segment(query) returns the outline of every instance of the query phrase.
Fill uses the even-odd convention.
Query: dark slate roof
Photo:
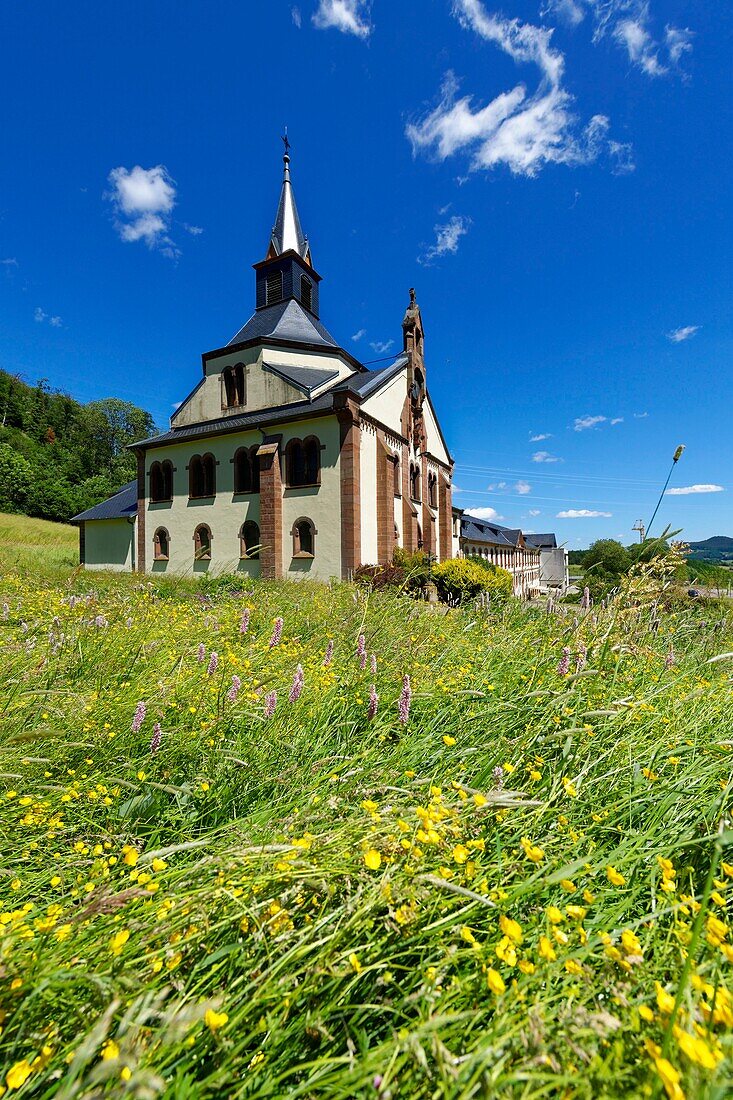
[[[230,346],[270,336],[281,340],[296,343],[318,344],[335,348],[340,347],[334,338],[316,317],[309,313],[294,298],[258,310],[229,342]]]
[[[73,517],[70,522],[75,523],[92,520],[106,520],[131,517],[137,514],[137,481],[132,481],[124,486],[114,495],[97,505],[92,507]]]
[[[361,375],[348,377],[333,388],[340,391],[346,390],[353,392],[364,398],[368,397],[402,369],[408,360],[407,355],[401,354],[394,362],[375,371],[368,371]]]
[[[525,535],[525,540],[527,544],[536,548],[551,549],[557,548],[556,534],[552,533],[541,534],[533,533]]]
[[[305,393],[309,397],[314,390],[338,377],[338,371],[330,369],[263,363],[263,368],[288,382]]]
[[[130,449],[135,449],[179,443],[193,439],[263,427],[286,420],[326,412],[333,408],[333,390],[326,393],[310,401],[301,401],[267,409],[262,409],[236,415],[179,427],[130,445]]]
[[[461,537],[472,541],[489,543],[501,546],[516,546],[518,540],[507,536],[521,534],[518,532],[509,530],[476,518],[466,514],[461,517]]]

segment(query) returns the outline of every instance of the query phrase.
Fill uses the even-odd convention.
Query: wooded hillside
[[[66,394],[52,391],[44,378],[32,386],[0,369],[0,512],[16,512],[61,522],[104,499],[135,476],[135,458],[126,448],[128,444],[154,433],[156,429],[152,415],[132,404],[113,397],[83,405]]]

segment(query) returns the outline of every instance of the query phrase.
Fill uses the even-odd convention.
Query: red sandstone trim
[[[146,490],[145,467],[145,450],[137,451],[137,541],[136,571],[143,573],[146,571],[146,548],[145,541],[146,519]]]
[[[260,465],[260,574],[263,579],[277,579],[283,576],[282,486],[280,465],[279,446],[277,442],[262,443],[256,452]]]

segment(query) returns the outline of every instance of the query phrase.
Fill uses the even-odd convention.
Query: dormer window
[[[312,281],[305,275],[301,275],[300,282],[300,294],[301,304],[310,312],[312,308]]]
[[[278,271],[268,273],[266,280],[266,304],[270,305],[278,303],[283,300],[283,279],[282,272]]]

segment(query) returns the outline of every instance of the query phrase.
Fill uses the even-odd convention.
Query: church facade
[[[360,564],[390,562],[396,547],[427,550],[439,561],[460,553],[452,512],[453,463],[428,392],[423,321],[413,290],[402,323],[402,352],[385,365],[370,371],[337,343],[320,320],[320,276],[315,270],[308,238],[303,234],[290,179],[290,159],[286,149],[279,207],[265,258],[255,265],[255,312],[228,344],[202,355],[202,377],[173,415],[168,431],[135,444],[138,478],[110,499],[78,516],[81,561],[88,567],[176,573],[235,572],[266,578],[349,578]]]

